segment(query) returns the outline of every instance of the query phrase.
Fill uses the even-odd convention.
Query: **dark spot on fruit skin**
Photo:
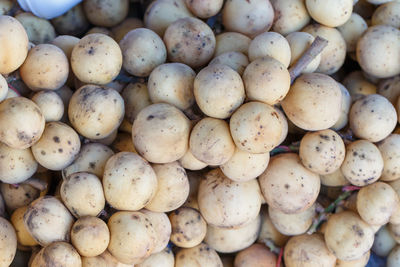
[[[31,143],[32,141],[30,136],[28,135],[23,131],[19,131],[17,134],[18,139],[25,142]]]
[[[82,228],[83,230],[83,225],[76,225],[78,226],[74,226],[72,230],[72,231],[74,234],[78,233]]]
[[[93,55],[95,51],[94,47],[90,47],[89,51],[88,49],[88,54],[91,55]]]
[[[42,150],[41,153],[42,155],[46,155],[46,152]]]
[[[91,169],[94,169],[96,165],[96,163],[94,162],[90,162],[89,165]]]
[[[329,136],[321,134],[319,135],[320,137],[321,138],[328,141],[330,140]]]
[[[289,184],[285,184],[285,188],[288,189],[290,188],[290,185]]]
[[[61,149],[60,147],[58,150],[59,153],[62,153],[63,151],[62,147]]]
[[[147,120],[151,120],[155,117],[153,115],[149,115],[147,118]]]
[[[54,136],[53,139],[54,142],[56,143],[60,143],[60,138],[58,136]]]
[[[364,236],[364,233],[362,229],[357,225],[352,225],[352,229],[357,235],[361,237]]]

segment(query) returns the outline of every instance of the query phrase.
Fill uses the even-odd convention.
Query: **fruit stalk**
[[[321,53],[326,46],[327,46],[328,42],[327,40],[319,36],[317,36],[311,45],[304,53],[300,58],[289,70],[290,78],[291,78],[291,82],[292,84],[295,80],[301,73],[306,66],[317,56]]]

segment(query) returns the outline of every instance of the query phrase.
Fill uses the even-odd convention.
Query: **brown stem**
[[[313,59],[321,53],[323,49],[327,46],[328,42],[327,40],[319,36],[317,36],[311,45],[303,54],[300,58],[289,70],[290,75],[291,79],[291,83],[293,83],[295,79],[299,76],[304,69]]]
[[[37,189],[40,191],[42,191],[46,189],[48,185],[47,182],[44,181],[40,179],[32,177],[22,183],[24,184],[28,184]]]

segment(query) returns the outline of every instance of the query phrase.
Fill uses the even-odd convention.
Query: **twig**
[[[312,234],[317,231],[322,222],[326,220],[329,216],[335,209],[338,206],[343,203],[343,200],[347,199],[353,192],[360,189],[360,187],[356,186],[344,186],[342,189],[343,193],[333,202],[326,208],[321,212],[317,218],[313,220],[313,223],[307,232],[307,234]]]
[[[283,250],[285,249],[281,248],[279,253],[278,260],[277,259],[276,267],[280,267],[281,265],[282,260],[283,256]]]
[[[319,36],[317,36],[309,48],[305,51],[301,57],[289,70],[290,75],[291,79],[291,83],[293,83],[295,79],[299,76],[304,69],[313,59],[321,53],[323,49],[327,46],[328,42],[327,40]]]
[[[270,152],[271,156],[283,153],[298,152],[299,150],[300,142],[298,141],[287,146],[281,145],[276,147]]]
[[[264,239],[266,240],[263,240],[264,244],[270,249],[270,251],[276,254],[279,254],[281,250],[281,248],[277,247],[272,240],[268,239]]]
[[[15,92],[18,96],[22,96],[21,95],[17,89],[10,84],[8,84],[9,89],[10,89]]]

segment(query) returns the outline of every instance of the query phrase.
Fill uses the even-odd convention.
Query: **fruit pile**
[[[61,16],[48,20],[23,11],[15,0],[0,0],[0,266],[61,267],[202,267],[293,267],[366,266],[371,256],[385,258],[389,267],[400,265],[400,80],[400,1],[376,0],[111,0],[85,0]]]

